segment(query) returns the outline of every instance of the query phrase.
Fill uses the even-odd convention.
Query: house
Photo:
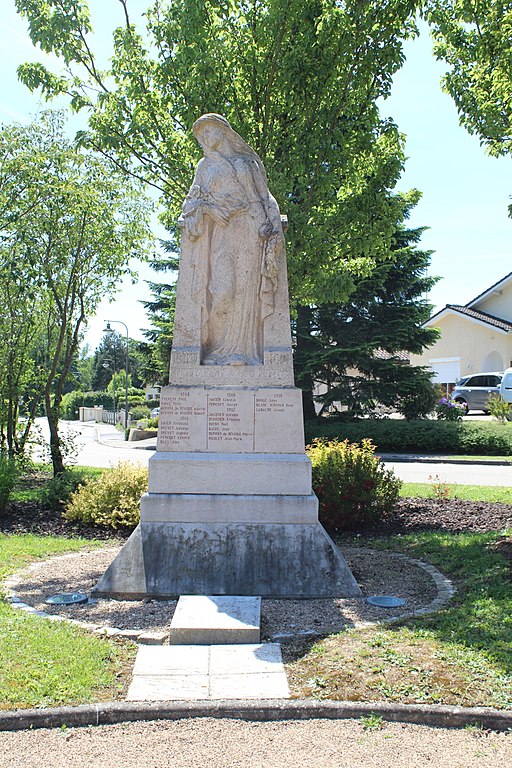
[[[450,303],[426,322],[425,326],[438,328],[442,334],[434,345],[425,349],[421,355],[411,355],[411,364],[429,366],[435,373],[434,381],[444,385],[452,385],[462,377],[477,372],[500,371],[512,366],[512,272],[503,278],[463,306]]]

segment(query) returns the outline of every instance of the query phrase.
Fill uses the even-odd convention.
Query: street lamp
[[[106,322],[106,326],[103,330],[104,333],[113,333],[116,331],[110,327],[112,323],[120,324],[124,326],[126,333],[126,346],[125,369],[125,420],[124,426],[126,430],[128,427],[128,378],[129,368],[128,345],[129,340],[128,329],[127,325],[121,321],[115,321],[111,320]]]

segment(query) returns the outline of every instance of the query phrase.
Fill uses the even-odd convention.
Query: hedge
[[[512,422],[503,425],[493,422],[451,422],[432,420],[409,421],[390,419],[379,420],[365,419],[353,422],[336,422],[327,420],[306,422],[306,442],[311,443],[314,438],[319,437],[359,442],[367,437],[376,445],[377,451],[384,452],[463,455],[494,455],[505,456],[512,455]]]

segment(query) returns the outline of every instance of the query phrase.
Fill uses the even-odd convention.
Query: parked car
[[[503,372],[483,372],[464,377],[457,382],[451,394],[452,400],[463,405],[467,411],[472,410],[480,410],[488,414],[486,406],[489,398],[492,394],[500,395],[500,386],[503,376]]]
[[[512,403],[512,367],[505,370],[500,386],[500,393],[503,399],[504,400],[509,403]]]
[[[151,418],[158,418],[159,416],[160,408],[158,407],[156,407],[152,409],[150,414]]]

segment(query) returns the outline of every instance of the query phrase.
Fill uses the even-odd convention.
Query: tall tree
[[[376,100],[389,94],[393,76],[403,63],[402,41],[416,33],[412,15],[418,0],[229,0],[154,0],[145,13],[147,25],[144,35],[130,21],[128,0],[120,0],[121,24],[114,32],[114,52],[108,69],[102,71],[94,57],[90,15],[84,0],[16,0],[17,9],[28,21],[32,42],[66,62],[66,74],[52,74],[40,64],[26,64],[19,69],[23,82],[47,96],[68,93],[74,108],[88,111],[90,129],[80,140],[112,157],[119,166],[160,190],[165,206],[164,222],[173,233],[181,203],[188,189],[199,154],[190,132],[190,125],[201,113],[215,111],[224,114],[260,155],[268,170],[269,184],[289,222],[288,241],[290,294],[298,313],[310,304],[344,301],[353,288],[355,276],[371,272],[379,256],[389,253],[392,235],[403,201],[391,193],[403,167],[402,139],[393,121],[380,118]]]
[[[151,265],[156,272],[169,274],[174,277],[173,282],[158,283],[154,282],[147,282],[154,297],[143,303],[152,321],[152,327],[143,332],[148,342],[144,342],[139,345],[141,360],[141,373],[146,383],[156,383],[165,384],[169,379],[170,354],[172,343],[176,294],[176,276],[178,268],[178,259],[174,253],[174,246],[172,241],[166,241],[160,243],[164,253],[151,261]]]
[[[392,257],[381,261],[370,275],[358,279],[350,299],[341,305],[324,304],[310,309],[310,322],[315,332],[308,339],[309,346],[302,366],[314,381],[324,384],[326,392],[318,398],[325,406],[340,402],[359,415],[373,410],[377,403],[393,407],[408,417],[428,413],[433,406],[433,394],[429,371],[405,364],[404,353],[419,353],[437,338],[437,331],[422,326],[432,311],[426,296],[437,279],[426,275],[431,253],[417,248],[423,229],[407,229],[402,222],[393,237]]]
[[[16,266],[25,280],[27,299],[39,311],[42,321],[38,329],[40,388],[36,399],[43,399],[50,430],[50,447],[54,473],[61,473],[64,468],[58,425],[59,411],[65,383],[78,350],[84,324],[103,297],[113,293],[122,275],[131,273],[130,259],[144,256],[148,238],[146,223],[148,208],[138,188],[113,168],[112,164],[87,152],[75,150],[64,135],[62,114],[46,113],[40,121],[26,127],[14,126],[4,128],[0,133],[0,151],[12,159],[13,174],[13,185],[24,186],[23,195],[8,206],[2,233],[4,242],[15,248]]]
[[[450,68],[443,80],[444,89],[452,96],[459,112],[461,124],[472,134],[476,134],[492,156],[510,154],[512,147],[512,2],[504,0],[427,0],[425,14],[431,26],[435,44],[434,51],[438,59],[444,60]]]

